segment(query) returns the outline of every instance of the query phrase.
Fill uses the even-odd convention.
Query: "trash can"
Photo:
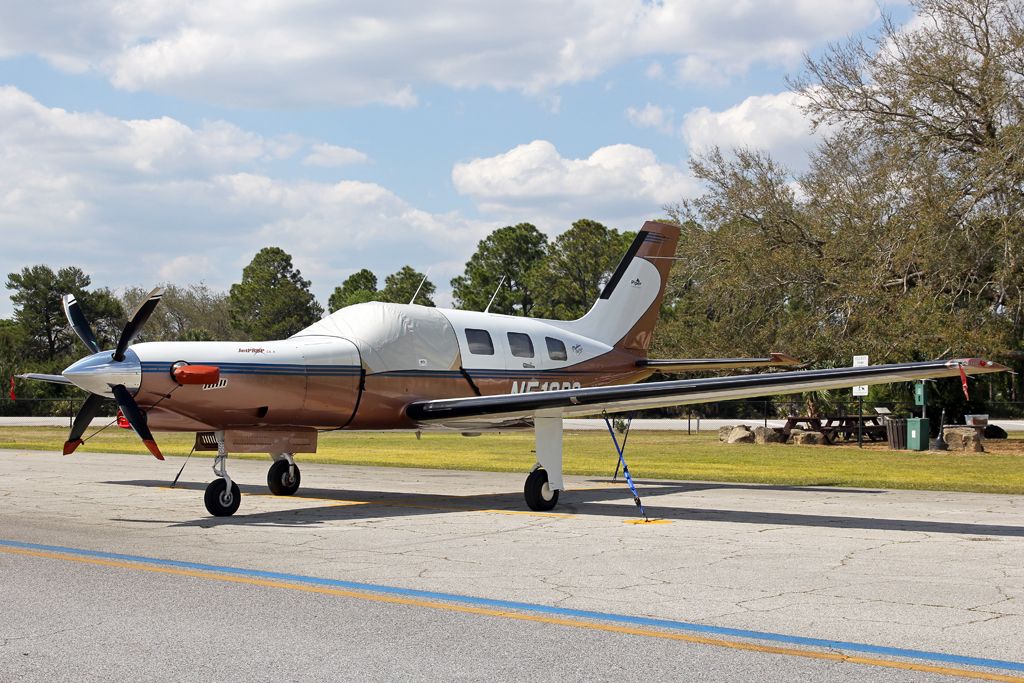
[[[906,447],[912,451],[928,451],[929,445],[930,427],[928,418],[908,418],[906,428]]]
[[[907,443],[907,419],[891,418],[886,419],[887,436],[888,440],[889,448],[895,450],[902,450],[906,449]]]

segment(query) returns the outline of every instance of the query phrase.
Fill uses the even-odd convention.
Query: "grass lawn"
[[[1024,438],[986,442],[988,452],[979,454],[921,453],[890,451],[882,444],[860,449],[850,446],[722,445],[713,432],[691,436],[678,432],[636,432],[631,433],[625,457],[635,478],[762,483],[780,485],[817,485],[1007,493],[1024,493]],[[517,432],[468,438],[455,434],[424,434],[418,441],[413,433],[359,432],[332,432],[319,435],[319,453],[298,455],[299,462],[308,462],[494,471],[527,472],[534,461],[532,432]],[[610,476],[615,468],[615,454],[606,432],[566,432],[564,469],[567,474]],[[53,451],[62,446],[68,430],[56,427],[0,427],[0,448]],[[116,452],[150,456],[133,432],[111,427],[86,443],[77,453]],[[187,455],[193,443],[193,434],[158,433],[156,437],[165,455]],[[233,457],[270,459],[264,454],[241,454]],[[213,453],[196,453],[210,458]]]

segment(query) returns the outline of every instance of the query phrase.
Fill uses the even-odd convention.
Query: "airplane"
[[[1008,370],[1000,364],[975,358],[669,380],[636,384],[657,372],[792,365],[798,361],[782,353],[759,359],[647,359],[680,232],[678,226],[650,220],[643,225],[588,313],[576,320],[562,321],[372,301],[342,308],[288,338],[261,342],[132,342],[159,302],[163,291],[154,289],[133,313],[113,350],[102,350],[75,297],[63,298],[68,323],[91,352],[58,375],[26,374],[20,377],[74,385],[90,393],[72,425],[63,453],[73,453],[106,397],[115,399],[121,415],[157,459],[164,459],[152,431],[197,432],[196,448],[218,451],[203,502],[212,516],[232,516],[240,506],[240,491],[226,469],[229,452],[269,452],[268,488],[276,495],[293,495],[300,486],[300,472],[293,455],[316,452],[318,432],[337,430],[396,430],[479,432],[518,429],[534,429],[536,460],[523,485],[526,505],[533,511],[553,510],[564,487],[562,468],[563,421],[567,418],[771,395],[955,376]]]

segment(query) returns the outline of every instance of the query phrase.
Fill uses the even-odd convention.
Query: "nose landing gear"
[[[211,514],[218,517],[231,516],[238,510],[241,497],[239,487],[231,480],[226,468],[226,463],[228,455],[224,441],[224,435],[222,431],[217,431],[215,435],[217,442],[218,452],[213,465],[214,474],[218,477],[207,486],[204,497],[204,502],[207,509]]]

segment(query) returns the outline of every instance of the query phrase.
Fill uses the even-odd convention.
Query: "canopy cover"
[[[363,363],[370,373],[406,370],[458,370],[461,361],[455,332],[447,318],[435,308],[416,305],[370,302],[342,308],[294,336],[298,337],[322,335],[340,337],[350,340],[359,348]]]

